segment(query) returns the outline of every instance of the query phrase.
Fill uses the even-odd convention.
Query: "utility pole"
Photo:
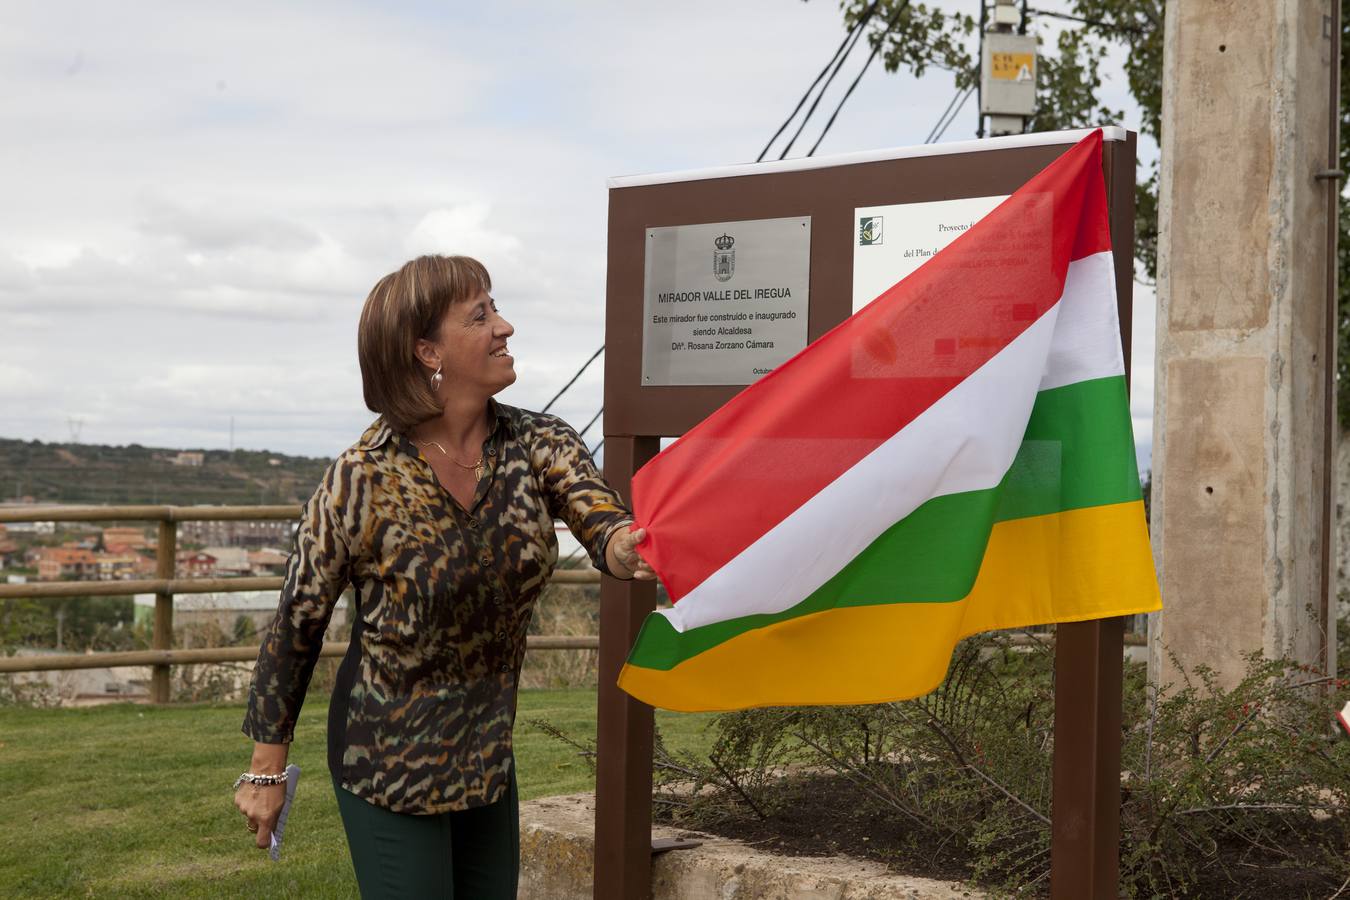
[[[1290,657],[1333,675],[1336,655],[1334,564],[1328,558],[1333,532],[1325,494],[1336,481],[1329,456],[1335,440],[1334,345],[1336,200],[1343,175],[1336,172],[1339,24],[1338,2],[1224,5],[1223,15],[1208,0],[1174,0],[1167,9],[1164,41],[1156,380],[1153,443],[1152,538],[1165,607],[1150,623],[1150,676],[1165,685],[1202,663],[1212,667],[1225,687],[1241,679],[1248,651]]]
[[[1027,119],[1035,112],[1037,57],[1035,37],[1026,34],[1025,13],[1017,8],[1014,0],[996,0],[993,7],[992,24],[981,33],[980,114],[979,136],[984,137],[986,117],[990,136],[1023,133]],[[986,20],[983,5],[981,12],[982,23]]]

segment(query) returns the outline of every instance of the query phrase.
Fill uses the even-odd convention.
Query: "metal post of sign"
[[[1058,624],[1055,660],[1055,727],[1051,864],[1051,900],[1109,900],[1118,896],[1120,793],[1124,618]],[[1104,164],[1112,244],[1118,251],[1115,255],[1115,284],[1127,384],[1130,372],[1132,308],[1134,225],[1134,136],[1126,143],[1104,145]]]
[[[653,745],[653,709],[623,693],[617,686],[618,674],[647,614],[655,608],[654,585],[603,577],[601,584],[598,675],[596,815],[594,897],[645,900],[650,893],[652,763]],[[605,434],[605,477],[623,495],[628,497],[632,474],[658,451],[658,439]]]
[[[681,373],[678,360],[652,368],[642,348],[652,326],[668,327],[665,315],[652,310],[646,247],[662,227],[737,225],[738,243],[707,243],[697,228],[684,233],[697,237],[700,269],[731,262],[715,255],[737,251],[736,268],[748,274],[754,231],[741,225],[796,217],[810,233],[806,340],[818,338],[854,311],[855,248],[883,240],[891,232],[862,228],[882,206],[899,205],[904,218],[918,205],[965,199],[975,203],[1007,195],[1055,159],[1077,138],[1071,135],[1028,135],[962,143],[610,181],[605,384],[607,478],[626,496],[634,472],[657,451],[659,436],[680,436],[735,395],[747,381],[704,383]],[[1056,715],[1051,886],[1055,900],[1116,897],[1123,619],[1060,625],[1056,651]],[[652,710],[621,693],[614,681],[655,598],[650,586],[606,580],[602,587],[596,840],[594,895],[598,900],[642,900],[650,895]],[[1103,154],[1112,238],[1117,249],[1116,288],[1128,372],[1132,280],[1134,133],[1109,128]],[[675,333],[664,340],[670,346],[686,338]]]

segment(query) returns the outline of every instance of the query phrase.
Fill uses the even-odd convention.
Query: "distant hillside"
[[[81,444],[61,444],[0,438],[0,500],[8,501],[28,494],[40,503],[93,504],[165,504],[174,505],[217,504],[240,505],[302,503],[310,497],[330,460],[288,456],[270,452],[209,450],[193,452],[202,454],[201,466],[178,465],[171,461],[179,457],[178,449],[150,448],[134,444],[122,447]]]

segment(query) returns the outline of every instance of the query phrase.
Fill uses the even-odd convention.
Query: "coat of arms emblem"
[[[732,278],[735,268],[735,252],[733,248],[735,239],[726,233],[715,239],[716,249],[714,253],[713,274],[718,281],[725,282]]]

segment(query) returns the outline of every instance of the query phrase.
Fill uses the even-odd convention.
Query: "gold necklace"
[[[472,470],[476,480],[481,480],[485,471],[484,458],[481,453],[477,460],[473,464],[467,465],[459,462],[447,453],[447,452],[439,443],[432,440],[425,441],[415,441],[415,443],[425,446],[429,445],[434,446],[450,461],[455,465],[463,469]]]

